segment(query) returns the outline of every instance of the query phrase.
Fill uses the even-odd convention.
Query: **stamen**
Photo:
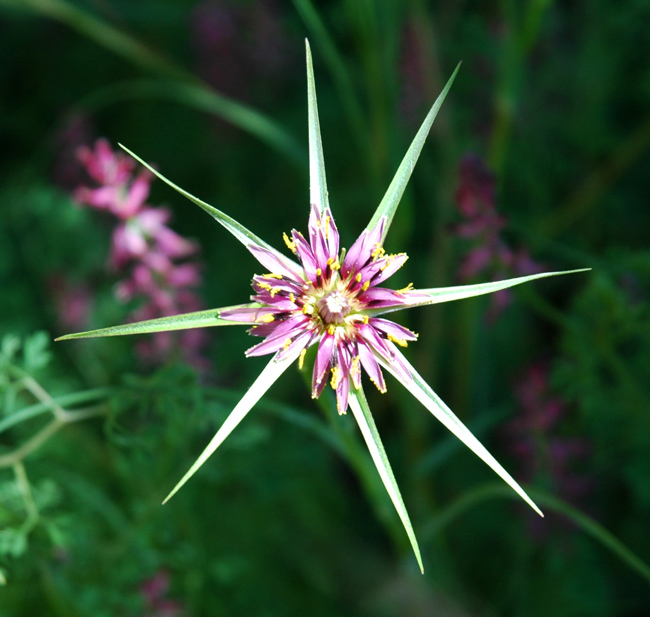
[[[362,279],[362,275],[359,271],[355,277],[356,282],[359,283],[360,283]]]
[[[272,314],[265,314],[258,318],[256,321],[264,323],[270,323],[274,321],[276,317]]]
[[[307,352],[307,348],[304,348],[301,352],[299,356],[298,362],[298,366],[299,370],[302,370],[304,365],[304,360]]]
[[[273,279],[282,280],[283,276],[279,274],[270,273],[262,275],[262,278],[267,279]]]
[[[296,243],[291,240],[290,239],[286,233],[283,233],[283,238],[286,245],[289,249],[289,250],[295,254],[296,254]]]
[[[340,378],[340,372],[339,367],[335,367],[332,368],[331,375],[331,380],[330,384],[333,389],[335,390],[337,389]]]
[[[407,347],[408,345],[407,341],[403,339],[398,338],[390,334],[387,334],[387,338],[392,342],[402,347]]]
[[[318,277],[322,276],[322,270],[319,268],[316,269],[316,274]]]
[[[283,348],[283,350],[286,350],[291,345],[292,341],[292,339],[291,338],[287,338],[284,343]]]
[[[404,294],[412,290],[413,290],[413,283],[409,283],[406,287],[395,291],[397,291],[397,293]]]
[[[383,247],[378,243],[376,243],[371,253],[371,258],[372,256],[373,260],[377,260],[377,258],[382,257],[385,253],[385,251]]]
[[[295,304],[295,294],[292,292],[289,293],[289,298],[291,302]]]
[[[361,289],[363,290],[361,291],[365,291],[369,288],[370,284],[370,281],[366,281],[363,285]]]

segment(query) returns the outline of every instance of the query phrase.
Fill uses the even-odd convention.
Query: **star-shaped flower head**
[[[307,348],[317,346],[312,379],[312,395],[317,398],[328,384],[335,390],[339,414],[351,409],[382,480],[402,521],[421,569],[422,561],[413,529],[363,391],[362,369],[382,392],[387,390],[382,369],[393,375],[436,417],[482,459],[536,511],[542,513],[523,490],[424,381],[399,349],[418,338],[413,332],[381,316],[399,309],[455,300],[493,292],[539,278],[565,272],[544,273],[482,284],[433,289],[415,290],[411,285],[399,291],[380,286],[406,262],[406,254],[385,254],[383,244],[398,205],[435,117],[456,75],[455,71],[425,119],[378,208],[367,226],[348,251],[340,248],[339,234],[329,205],[310,48],[307,43],[308,108],[310,175],[310,212],[307,237],[294,229],[284,240],[298,261],[289,258],[267,244],[232,218],[178,187],[134,154],[126,150],[161,179],[206,211],[245,245],[268,272],[253,277],[252,285],[255,293],[247,304],[169,317],[65,336],[61,339],[119,335],[224,325],[248,324],[250,333],[264,339],[246,352],[248,356],[274,354],[271,360],[235,407],[203,452],[165,500],[169,499],[199,469],[269,388],[293,362],[303,363]]]

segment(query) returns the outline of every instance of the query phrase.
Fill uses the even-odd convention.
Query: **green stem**
[[[561,500],[543,491],[527,488],[527,493],[541,506],[564,516],[571,520],[575,525],[615,555],[624,563],[650,583],[650,566],[628,548],[610,532],[592,518]],[[422,536],[425,540],[430,540],[435,535],[440,533],[463,514],[482,502],[497,498],[517,499],[515,495],[506,487],[494,484],[486,484],[468,493],[449,504],[423,531]]]
[[[41,402],[21,409],[0,421],[0,433],[1,433],[16,425],[50,411],[50,402]],[[54,398],[54,402],[61,407],[72,406],[97,400],[107,398],[112,391],[110,388],[98,388]]]
[[[15,450],[7,454],[0,456],[0,468],[12,466],[23,460],[30,454],[41,446],[46,442],[58,431],[67,424],[85,420],[93,417],[97,417],[105,413],[103,406],[74,411],[64,411],[64,417],[55,417],[21,446]]]
[[[0,0],[0,5],[22,9],[26,8],[62,23],[146,71],[158,74],[175,80],[165,87],[171,92],[170,97],[199,107],[203,106],[207,110],[257,137],[295,161],[305,161],[303,149],[288,132],[256,110],[221,95],[190,72],[159,53],[150,49],[141,43],[137,39],[65,0]]]

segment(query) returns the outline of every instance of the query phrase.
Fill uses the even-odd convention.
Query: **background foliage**
[[[650,92],[650,6],[644,0],[390,1],[80,0],[0,0],[0,396],[0,603],[2,615],[388,615],[642,616],[648,609],[649,562],[650,468],[650,263],[649,238]],[[138,302],[118,303],[113,293],[121,273],[106,266],[114,220],[73,203],[72,191],[88,180],[74,152],[101,137],[127,145],[181,186],[223,210],[278,247],[282,232],[307,227],[305,35],[312,43],[331,203],[345,244],[349,246],[374,210],[417,127],[459,60],[463,67],[436,121],[388,239],[388,250],[407,250],[411,259],[400,276],[422,288],[457,284],[468,255],[487,255],[488,235],[462,233],[462,190],[483,194],[485,211],[499,216],[498,245],[553,270],[593,267],[592,273],[533,284],[497,305],[488,297],[416,310],[402,322],[422,335],[408,351],[422,375],[518,479],[525,482],[548,516],[541,522],[508,498],[487,471],[391,381],[387,395],[368,393],[423,550],[426,574],[420,577],[389,501],[377,488],[350,418],[324,417],[291,370],[194,479],[164,508],[160,501],[204,446],[264,362],[242,356],[251,341],[237,328],[211,332],[203,371],[172,357],[153,365],[139,360],[134,338],[50,344],[65,331],[122,323]],[[201,244],[203,305],[226,306],[247,300],[255,261],[197,208],[156,181],[150,200],[174,210],[173,229]],[[72,325],[66,292],[85,290],[87,324]],[[495,256],[473,280],[485,280],[510,267]],[[482,171],[471,186],[461,172],[469,154]]]

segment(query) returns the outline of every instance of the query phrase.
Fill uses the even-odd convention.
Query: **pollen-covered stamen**
[[[343,324],[345,317],[349,315],[352,309],[345,295],[338,291],[332,291],[323,296],[316,304],[319,315],[325,324]]]

